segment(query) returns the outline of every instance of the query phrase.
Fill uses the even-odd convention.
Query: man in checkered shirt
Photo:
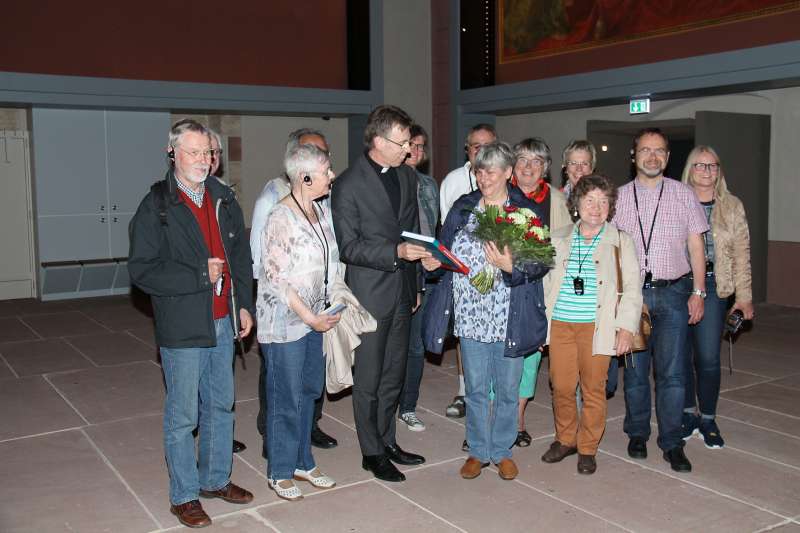
[[[643,280],[643,295],[653,320],[653,330],[647,351],[632,354],[624,372],[624,387],[626,406],[624,430],[629,437],[628,453],[631,458],[642,459],[647,457],[646,443],[650,435],[651,394],[649,376],[652,363],[655,376],[656,408],[658,427],[657,444],[674,471],[691,472],[691,464],[684,454],[681,426],[686,379],[685,365],[688,325],[698,323],[703,317],[705,292],[705,261],[703,235],[709,228],[704,211],[693,191],[681,182],[665,177],[663,173],[669,158],[669,146],[667,137],[656,127],[640,130],[634,140],[632,154],[637,173],[634,180],[619,189],[614,224],[632,236],[637,248]]]

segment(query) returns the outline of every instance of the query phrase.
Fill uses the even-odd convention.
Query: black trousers
[[[383,317],[375,317],[378,322],[376,332],[361,335],[362,344],[355,351],[353,402],[355,425],[362,454],[366,456],[383,454],[385,445],[395,445],[395,434],[396,428],[395,413],[405,377],[411,318],[411,303],[402,298],[390,314]]]

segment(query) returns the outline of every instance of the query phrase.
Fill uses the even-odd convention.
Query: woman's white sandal
[[[269,479],[268,481],[269,487],[273,489],[278,496],[289,501],[296,501],[304,498],[302,492],[291,479],[281,479],[275,480]],[[289,485],[285,487],[281,484],[286,484],[287,481]]]
[[[304,480],[310,482],[315,487],[323,489],[333,488],[336,484],[334,479],[324,474],[316,466],[314,469],[307,471],[296,469],[294,473],[294,479],[299,480]]]

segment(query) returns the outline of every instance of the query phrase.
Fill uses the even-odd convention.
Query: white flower
[[[515,213],[519,213],[527,218],[538,218],[535,212],[527,208],[521,208]]]
[[[526,226],[527,228],[528,222],[528,217],[524,214],[520,210],[507,215],[512,221],[515,225]]]

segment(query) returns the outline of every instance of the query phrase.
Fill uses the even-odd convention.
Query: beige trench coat
[[[612,224],[607,222],[604,227],[603,234],[592,257],[596,269],[598,289],[595,329],[593,340],[593,354],[616,355],[614,347],[617,330],[621,328],[633,332],[638,331],[643,299],[641,278],[638,258],[634,243],[630,236],[619,230]],[[556,251],[555,266],[544,279],[544,287],[546,310],[548,321],[548,343],[549,343],[552,314],[565,273],[571,247],[573,233],[578,225],[570,225],[558,229],[551,233],[552,242]],[[622,274],[623,293],[618,308],[615,313],[617,298],[617,277],[614,250],[615,245],[620,247],[620,263]]]

